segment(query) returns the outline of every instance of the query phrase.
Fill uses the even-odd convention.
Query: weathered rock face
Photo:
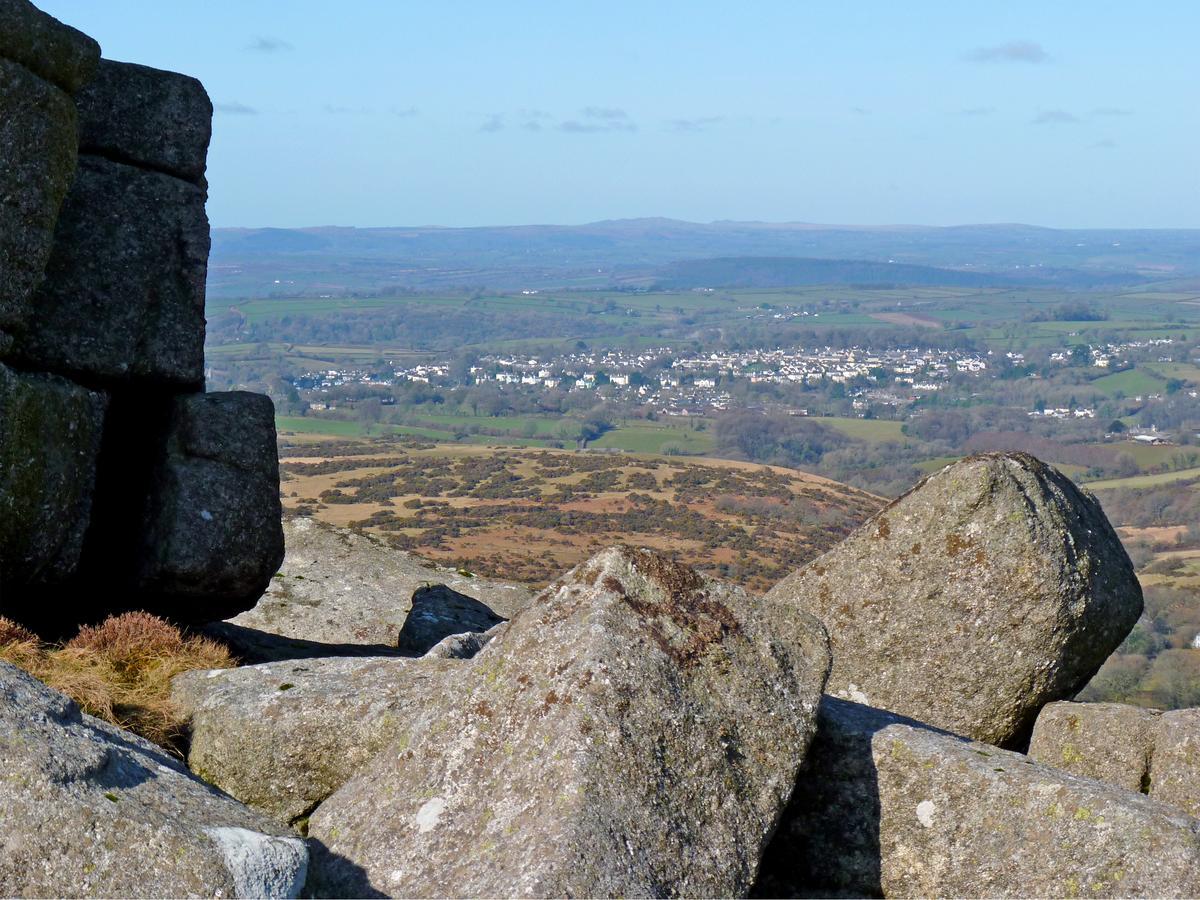
[[[74,94],[92,77],[100,56],[100,46],[91,38],[39,10],[29,0],[0,0],[0,55],[21,65],[69,94]]]
[[[1200,816],[1200,709],[1194,708],[1167,712],[1159,718],[1155,735],[1149,794],[1153,799],[1176,806],[1193,816]]]
[[[1022,755],[975,743],[882,711],[829,697],[822,703],[819,727],[787,814],[767,854],[757,896],[927,896],[1064,897],[1195,896],[1200,890],[1200,822],[1142,795],[1044,767]]]
[[[450,695],[461,689],[465,663],[461,660],[431,659],[326,657],[180,675],[173,681],[173,702],[191,720],[192,734],[188,757],[189,768],[239,800],[264,811],[283,824],[300,819],[357,773],[379,752],[413,726],[425,710],[444,710]]]
[[[106,400],[105,396],[52,376],[18,374],[0,364],[0,599],[7,583],[52,583],[67,578],[78,564],[89,513]]]
[[[0,752],[6,777],[0,778],[0,802],[4,825],[0,840],[0,894],[7,896],[155,896],[296,897],[304,884],[308,855],[303,843],[282,828],[197,780],[156,746],[80,712],[73,702],[12,666],[0,662]]]
[[[398,637],[398,649],[416,656],[424,655],[447,637],[465,633],[483,633],[506,620],[497,615],[485,604],[442,585],[420,587],[412,596],[412,606]]]
[[[28,318],[28,298],[40,279],[51,249],[55,221],[76,165],[76,117],[74,104],[68,94],[14,60],[14,50],[22,57],[37,56],[42,50],[33,43],[13,46],[19,32],[12,28],[8,17],[24,17],[28,10],[42,16],[30,6],[10,0],[0,0],[0,157],[4,162],[0,174],[0,358],[11,349],[14,335]],[[45,29],[52,40],[55,31],[50,27]]]
[[[1038,716],[1029,748],[1029,756],[1041,763],[1070,773],[1096,779],[1137,792],[1147,793],[1150,782],[1151,761],[1160,712],[1122,704],[1057,702],[1046,706]]]
[[[17,345],[23,359],[71,376],[108,381],[136,378],[193,389],[203,385],[204,291],[209,241],[204,190],[178,178],[84,154],[60,215],[44,281],[34,296],[26,332]]]
[[[169,597],[172,615],[204,622],[224,608],[233,613],[252,605],[277,571],[284,556],[273,405],[267,396],[243,392],[184,395],[175,401],[168,441],[167,457],[151,495],[140,587],[150,597]],[[200,601],[196,610],[188,610],[188,598]]]
[[[926,479],[825,555],[783,581],[767,595],[817,616],[830,631],[834,654],[829,693],[887,709],[990,743],[1020,745],[1027,736],[1039,709],[1048,702],[1073,697],[1129,632],[1142,610],[1142,594],[1127,554],[1096,501],[1056,470],[1024,454],[991,454],[965,459]]]
[[[203,386],[204,290],[209,243],[204,172],[213,108],[197,80],[141,66],[100,60],[97,43],[20,0],[0,0],[0,361],[29,373],[54,373],[76,384],[0,373],[0,530],[0,611],[48,633],[59,633],[123,608],[146,608],[187,620],[222,618],[252,606],[279,561],[279,508],[270,401],[239,401],[250,422],[200,449],[179,448],[176,419],[192,407],[210,409],[225,402],[188,399]],[[207,528],[188,518],[191,504],[212,517]],[[271,467],[263,464],[265,444],[271,443]],[[239,417],[227,414],[217,425],[227,427]]]
[[[102,156],[143,168],[154,170],[203,186],[207,151],[211,135],[212,105],[202,84],[194,78],[134,64],[102,60],[94,76],[78,96],[80,152]]]
[[[280,573],[254,608],[230,620],[229,625],[252,632],[271,634],[309,644],[363,645],[380,649],[395,648],[411,607],[413,594],[424,585],[444,584],[456,592],[476,599],[507,619],[530,602],[532,591],[524,586],[463,575],[452,569],[440,568],[407,553],[392,549],[370,536],[328,526],[308,518],[291,518],[284,522],[286,554]],[[221,633],[247,661],[264,661],[277,657],[265,641],[255,641],[253,633],[229,631]],[[278,650],[288,659],[300,649],[284,646]]]
[[[747,889],[812,735],[814,707],[828,664],[828,643],[817,621],[711,581],[648,551],[613,549],[599,554],[544,592],[469,664],[473,679],[440,708],[425,707],[424,718],[316,810],[310,822],[314,862],[309,888],[325,896],[360,895],[737,895]]]

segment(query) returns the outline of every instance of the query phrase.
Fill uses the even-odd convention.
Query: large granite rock
[[[330,657],[182,674],[173,680],[172,701],[192,725],[188,761],[191,770],[243,802],[265,811],[283,824],[298,821],[357,773],[380,751],[410,729],[425,711],[444,709],[452,693],[460,691],[467,664],[460,660],[436,659]]]
[[[0,896],[295,897],[304,885],[307,862],[305,845],[281,827],[199,781],[160,748],[81,712],[72,701],[12,666],[0,662],[0,758],[4,761],[0,784]]]
[[[413,594],[424,586],[443,584],[458,593],[472,597],[507,619],[530,602],[533,592],[525,586],[469,576],[452,569],[439,567],[405,552],[396,550],[367,534],[333,528],[310,518],[288,518],[283,524],[287,554],[278,575],[254,608],[235,617],[217,634],[248,661],[267,661],[306,653],[303,646],[339,645],[339,654],[356,645],[368,646],[374,654],[396,646],[411,607]],[[288,638],[291,644],[269,640],[264,635]]]
[[[4,56],[6,35],[11,38],[5,16],[18,14],[26,5],[9,0],[0,0],[0,160],[4,161],[0,168],[0,359],[11,351],[14,337],[28,318],[29,297],[41,278],[51,250],[56,218],[69,186],[76,164],[76,117],[74,104],[66,93]]]
[[[92,38],[44,13],[27,0],[0,0],[0,56],[20,64],[35,74],[70,94],[74,94],[92,77],[100,56],[100,47]]]
[[[417,656],[424,655],[449,636],[471,633],[481,634],[506,621],[485,604],[466,595],[457,592],[444,585],[421,586],[411,597],[411,608],[399,635],[397,645],[400,650]]]
[[[1158,720],[1155,738],[1149,793],[1153,799],[1179,807],[1192,816],[1200,816],[1200,707],[1166,712]]]
[[[1025,756],[967,740],[879,710],[828,697],[822,704],[818,731],[787,814],[765,858],[757,896],[1040,897],[1184,897],[1200,895],[1200,823],[1177,810],[1133,792],[1045,767]]]
[[[0,365],[0,611],[5,610],[5,595],[13,588],[61,581],[70,575],[78,564],[91,509],[91,500],[107,398],[54,376],[20,374]]]
[[[1119,786],[1128,790],[1145,793],[1149,790],[1151,763],[1160,712],[1118,703],[1087,703],[1057,702],[1046,705],[1037,718],[1027,755],[1042,764]]]
[[[284,554],[273,404],[266,395],[241,392],[182,395],[174,401],[166,455],[149,500],[138,588],[154,606],[181,620],[210,621],[252,607],[281,564]]]
[[[309,826],[314,859],[310,887],[319,895],[607,896],[738,895],[748,888],[812,736],[816,701],[828,664],[828,640],[816,620],[716,583],[649,551],[611,549],[601,553],[546,590],[469,664],[473,680],[414,726],[315,811]]]
[[[209,236],[204,190],[180,179],[95,156],[81,155],[76,176],[61,209],[44,280],[33,296],[25,333],[15,349],[28,364],[83,379],[121,382],[133,379],[193,390],[203,385],[204,302]]]
[[[78,95],[80,151],[159,171],[203,186],[213,107],[203,86],[196,78],[133,64],[102,59],[93,79]]]
[[[1048,702],[1074,697],[1128,633],[1142,612],[1142,595],[1132,564],[1094,497],[1083,492],[1058,471],[1025,454],[991,454],[965,459],[924,480],[819,559],[783,580],[767,596],[815,615],[829,628],[835,658],[828,693],[890,710],[991,743],[1018,747],[1027,739],[1038,711]]]

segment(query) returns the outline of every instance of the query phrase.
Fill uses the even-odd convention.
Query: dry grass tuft
[[[184,636],[176,627],[144,612],[131,612],[106,619],[102,624],[83,628],[76,637],[62,646],[47,646],[22,627],[0,617],[0,658],[19,666],[74,699],[84,711],[132,731],[179,754],[186,724],[170,701],[170,680],[184,670],[230,668],[236,663],[226,647],[206,638]]]

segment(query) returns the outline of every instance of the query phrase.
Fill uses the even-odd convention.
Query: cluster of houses
[[[1086,345],[1091,366],[1103,368],[1120,368],[1128,363],[1126,358],[1131,351],[1140,351],[1173,343],[1172,338],[1160,338],[1134,341],[1114,344]],[[1063,350],[1050,353],[1050,362],[1064,365],[1073,360],[1074,350]],[[1171,361],[1168,356],[1159,360],[1163,362]]]

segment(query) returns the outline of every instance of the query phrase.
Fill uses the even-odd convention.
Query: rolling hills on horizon
[[[292,229],[266,228],[214,228],[208,291],[218,297],[486,287],[493,290],[729,286],[746,284],[739,274],[682,264],[704,260],[739,260],[734,269],[762,268],[764,258],[778,261],[768,284],[796,278],[802,283],[860,283],[1040,285],[1086,288],[1200,276],[1200,229],[1063,230],[1024,225],[912,226],[835,226],[800,223],[723,222],[701,223],[654,218],[605,221],[573,226],[423,227],[367,228],[332,226]],[[880,264],[896,267],[889,272],[877,271]]]

